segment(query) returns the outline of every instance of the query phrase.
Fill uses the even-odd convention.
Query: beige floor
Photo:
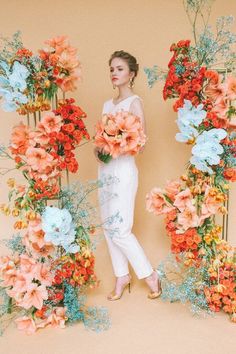
[[[82,324],[74,325],[63,330],[59,329],[45,329],[32,336],[26,336],[17,331],[13,324],[9,327],[0,341],[0,354],[11,354],[118,354],[221,354],[233,354],[236,350],[236,324],[231,323],[225,314],[218,314],[214,317],[198,318],[194,317],[186,307],[180,304],[165,303],[160,300],[147,300],[147,290],[145,284],[135,279],[130,294],[126,291],[121,300],[112,303],[106,300],[105,296],[111,289],[111,271],[109,264],[105,267],[102,256],[107,257],[105,246],[102,241],[97,250],[97,272],[101,281],[101,286],[89,295],[88,304],[105,306],[109,309],[112,325],[109,330],[101,333],[96,333],[86,330]]]

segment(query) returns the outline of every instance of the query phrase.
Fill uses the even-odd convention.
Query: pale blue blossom
[[[184,104],[183,107],[179,108],[178,111],[178,119],[189,124],[191,124],[197,128],[206,117],[207,113],[203,108],[203,104],[199,104],[197,107],[193,106],[191,101],[189,100],[184,100]]]
[[[28,70],[25,66],[21,64],[17,61],[15,61],[12,68],[12,72],[8,77],[10,85],[13,89],[17,89],[21,92],[25,90],[27,86],[26,81],[26,80],[29,75],[30,74]]]
[[[178,115],[177,124],[180,131],[180,133],[177,133],[175,137],[177,141],[182,142],[187,142],[192,139],[197,137],[198,133],[198,130],[196,129],[202,122],[205,118],[207,113],[203,108],[203,104],[199,104],[196,108],[192,105],[191,101],[187,100],[184,100],[184,106],[178,109]]]
[[[183,142],[185,143],[194,138],[197,137],[198,133],[197,129],[192,126],[187,124],[184,122],[180,120],[177,120],[177,124],[179,128],[180,132],[181,133],[177,133],[175,137],[178,142]]]
[[[189,161],[194,165],[200,170],[204,172],[213,173],[213,171],[208,165],[212,166],[213,165],[218,165],[220,162],[220,155],[225,151],[219,142],[227,136],[227,132],[223,129],[215,129],[215,128],[208,131],[204,131],[202,134],[197,137],[195,146],[192,148],[192,152],[193,156]]]
[[[75,226],[72,220],[72,217],[70,213],[67,209],[60,209],[56,207],[46,207],[46,208],[42,216],[42,228],[45,233],[45,241],[53,243],[56,246],[62,246],[67,253],[75,253],[79,251],[80,247],[75,243],[76,233]]]
[[[6,74],[0,76],[0,94],[4,99],[2,106],[3,110],[7,112],[11,111],[15,111],[20,104],[24,104],[28,102],[28,97],[24,94],[24,90],[28,87],[26,81],[30,73],[27,68],[23,65],[16,61],[15,61],[11,69],[5,61],[0,61],[0,67]]]

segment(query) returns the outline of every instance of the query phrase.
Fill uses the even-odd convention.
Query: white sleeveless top
[[[133,101],[137,98],[140,100],[142,99],[137,95],[133,95],[124,99],[118,103],[116,105],[113,101],[113,99],[111,99],[105,102],[103,108],[102,114],[107,114],[109,113],[114,114],[119,111],[123,110],[124,111],[130,111],[130,107]]]

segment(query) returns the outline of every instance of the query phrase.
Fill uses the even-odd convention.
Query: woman
[[[108,187],[104,187],[100,192],[100,204],[102,221],[105,222],[106,219],[119,211],[122,221],[118,227],[118,232],[112,235],[109,229],[104,228],[104,232],[111,258],[116,279],[116,283],[114,291],[108,295],[108,300],[116,300],[120,299],[125,288],[129,285],[129,292],[131,279],[129,272],[128,263],[130,263],[139,279],[145,279],[146,282],[150,289],[149,298],[153,299],[158,297],[161,293],[160,284],[156,270],[154,271],[143,250],[136,238],[131,231],[133,224],[133,218],[135,198],[138,184],[138,172],[135,163],[134,157],[130,155],[122,155],[106,164],[101,162],[99,165],[99,178],[106,176],[110,176],[117,177],[119,182]],[[128,53],[123,51],[116,51],[112,55],[109,61],[110,71],[110,77],[114,88],[118,88],[119,93],[116,99],[111,99],[105,102],[103,109],[103,114],[109,113],[113,114],[121,110],[127,111],[141,118],[145,131],[145,123],[141,99],[133,93],[134,80],[138,72],[138,65],[136,59]],[[101,202],[101,198],[105,190],[110,193],[116,193],[116,197],[111,198],[104,206]],[[97,155],[98,151],[96,148],[95,152]]]

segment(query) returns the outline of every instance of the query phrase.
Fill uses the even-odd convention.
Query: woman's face
[[[120,58],[115,58],[111,61],[110,70],[110,77],[113,85],[118,87],[121,86],[128,86],[130,82],[130,79],[134,77],[134,73],[130,71],[129,67],[126,61]]]

